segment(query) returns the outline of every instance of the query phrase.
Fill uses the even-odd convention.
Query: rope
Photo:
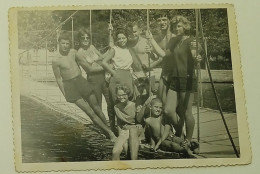
[[[50,33],[36,43],[33,43],[33,46],[38,46],[38,44],[42,42],[42,41],[46,39],[50,36],[52,36],[50,35],[54,32],[56,32],[56,30],[66,23],[66,22],[78,12],[78,10],[73,13],[66,19],[62,22],[54,29],[50,31]],[[21,53],[18,54],[20,55],[24,53],[29,51],[30,50],[26,50]]]
[[[90,10],[89,20],[90,26],[90,42],[92,46],[92,11]]]
[[[200,62],[197,62],[196,68],[197,78],[197,141],[200,142],[200,114],[200,90],[199,86],[200,82]],[[199,21],[199,17],[198,13],[199,15],[198,9],[195,10],[196,22],[196,56],[200,55],[199,54],[198,45],[198,36],[199,32],[198,30],[199,24],[198,26]]]
[[[220,112],[221,117],[225,127],[227,133],[230,141],[234,150],[235,153],[238,158],[239,158],[239,154],[237,150],[231,135],[229,130],[225,119],[223,113],[222,108],[220,104],[218,96],[216,91],[215,86],[213,82],[211,73],[210,68],[208,57],[207,53],[206,52],[205,58],[207,69],[209,75],[210,81],[215,98],[217,103],[218,109]],[[200,31],[203,41],[205,40],[204,34],[203,31],[201,19],[201,15],[200,11],[198,11],[200,23]],[[205,50],[207,46],[205,43],[207,42],[203,42],[204,46]]]
[[[147,53],[148,55],[148,62],[149,72],[148,70],[149,78],[149,85],[148,83],[149,87],[149,98],[151,95],[151,70],[150,66],[151,62],[149,53]],[[150,31],[149,22],[149,9],[147,9],[147,31],[149,32]],[[149,115],[151,118],[151,107],[149,110]],[[148,41],[148,43],[150,47],[150,43]]]
[[[71,20],[72,30],[72,49],[74,49],[74,21],[72,16],[71,18],[72,22]]]

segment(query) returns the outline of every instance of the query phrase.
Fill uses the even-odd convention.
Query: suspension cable
[[[227,133],[230,141],[234,150],[235,153],[238,158],[239,158],[239,154],[237,150],[231,135],[226,122],[225,118],[223,114],[222,108],[220,104],[219,100],[214,83],[212,77],[211,73],[210,68],[207,52],[206,53],[205,58],[207,69],[209,76],[210,81],[215,98],[217,103],[218,109],[220,112],[221,117],[225,127]],[[203,40],[204,48],[208,47],[207,46],[205,41],[204,41],[205,39],[203,30],[202,25],[201,14],[199,9],[198,14],[199,12],[200,28],[200,32]]]

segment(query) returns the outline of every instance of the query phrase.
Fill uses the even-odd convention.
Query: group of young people
[[[59,50],[52,63],[53,71],[59,87],[68,102],[74,103],[88,115],[95,125],[99,126],[106,136],[109,136],[114,143],[114,147],[112,153],[112,160],[120,160],[120,155],[124,150],[126,154],[130,151],[130,156],[132,160],[137,160],[140,141],[145,138],[153,150],[159,149],[190,154],[198,147],[198,143],[192,143],[192,138],[195,122],[192,113],[192,104],[196,87],[195,64],[200,61],[201,56],[193,50],[197,47],[195,39],[190,36],[190,23],[184,16],[176,16],[171,19],[162,14],[158,19],[161,32],[155,36],[148,30],[144,31],[141,24],[137,22],[133,22],[131,26],[130,31],[124,28],[117,28],[114,33],[115,39],[110,38],[110,49],[103,55],[91,44],[90,35],[86,29],[80,29],[78,33],[80,44],[80,48],[76,50],[70,48],[70,42],[68,34],[64,33],[59,36]],[[161,65],[162,71],[158,87],[156,87],[155,77],[153,69]],[[109,119],[109,125],[102,110],[102,93],[106,99]],[[87,74],[87,80],[82,75],[81,67]],[[185,124],[185,136],[183,130]]]

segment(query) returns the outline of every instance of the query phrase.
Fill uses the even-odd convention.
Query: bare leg
[[[111,97],[109,90],[108,85],[105,81],[103,88],[103,94],[105,98],[107,105],[107,109],[109,120],[111,130],[115,133],[116,132],[115,119],[115,112],[113,106],[112,95]]]
[[[95,124],[97,125],[103,130],[107,133],[109,134],[111,141],[115,142],[114,141],[116,140],[116,136],[114,134],[104,122],[97,116],[89,105],[85,100],[81,99],[78,100],[74,103],[87,114],[94,123]]]
[[[181,93],[180,94],[180,110],[181,110],[180,114],[184,117],[186,129],[186,139],[190,140],[189,141],[189,142],[191,141],[194,129],[195,122],[194,118],[192,114],[192,106],[194,95],[193,93],[189,92],[183,93],[185,92]]]
[[[125,145],[127,145],[127,141],[129,137],[129,131],[127,130],[119,130],[119,135],[114,145],[112,152],[112,160],[120,160],[120,154],[121,154],[123,150],[126,150],[127,152],[127,149],[125,149]]]
[[[170,119],[177,133],[179,131],[178,128],[178,120],[176,112],[177,104],[178,104],[177,101],[177,92],[170,89],[169,89],[167,94],[166,101],[165,105],[164,112]]]
[[[162,99],[162,98],[163,94],[162,96],[163,91],[163,87],[164,83],[163,85],[163,80],[164,79],[160,78],[159,83],[159,85],[157,93],[158,98]]]
[[[91,94],[88,99],[89,100],[87,100],[89,104],[95,113],[103,122],[105,124],[108,126],[108,124],[104,114],[102,111],[102,110],[99,104],[98,103],[96,96],[97,95]]]
[[[136,128],[131,128],[129,131],[129,144],[131,156],[131,160],[137,160],[138,158],[139,145],[140,141],[139,143],[138,133],[138,129]]]

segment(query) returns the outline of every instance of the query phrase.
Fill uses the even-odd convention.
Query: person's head
[[[163,106],[162,102],[159,98],[156,98],[152,99],[152,100],[150,104],[152,116],[156,116],[157,117],[161,115],[162,113]]]
[[[87,48],[89,47],[91,42],[90,42],[91,40],[89,32],[86,28],[81,28],[78,32],[78,37],[80,42],[80,46],[83,48]]]
[[[138,40],[141,35],[142,32],[141,25],[139,22],[133,22],[132,25],[132,39],[137,40]]]
[[[163,13],[159,15],[157,19],[158,24],[160,25],[160,29],[163,30],[167,30],[169,26],[169,19],[166,13]]]
[[[117,29],[116,33],[115,37],[116,35],[116,41],[118,46],[121,47],[126,47],[127,45],[128,38],[128,34],[126,30],[122,28],[118,28],[120,29]]]
[[[70,49],[70,37],[68,33],[64,32],[65,33],[61,33],[58,39],[59,45],[59,52],[63,55],[67,55],[69,53]]]
[[[190,21],[188,21],[188,19],[182,16],[177,16],[173,17],[173,18],[170,23],[170,28],[171,32],[177,35],[178,36],[185,35],[189,35],[190,33]]]
[[[123,85],[118,85],[116,88],[116,93],[117,99],[120,103],[124,103],[128,102],[130,95],[130,90],[127,86]]]

